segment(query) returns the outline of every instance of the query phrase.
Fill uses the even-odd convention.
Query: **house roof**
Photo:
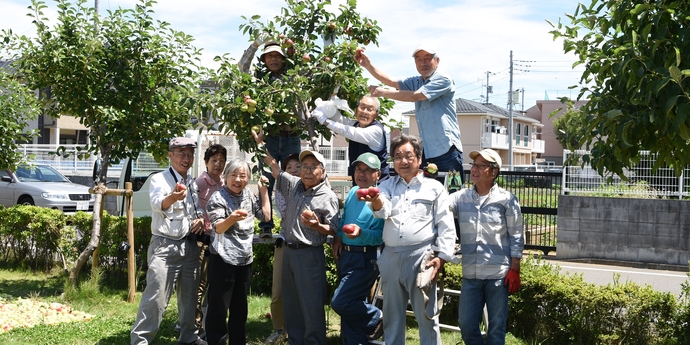
[[[14,72],[14,68],[11,66],[13,62],[14,61],[0,60],[0,70],[5,70],[9,72],[9,73],[13,73]]]
[[[476,115],[479,114],[484,114],[495,117],[500,118],[508,119],[510,115],[509,111],[506,109],[490,103],[486,104],[460,98],[455,99],[456,111],[457,115],[470,114]],[[521,121],[533,123],[539,125],[539,121],[523,115],[513,110],[513,118]],[[411,110],[402,113],[402,115],[410,116],[415,114],[415,110]]]

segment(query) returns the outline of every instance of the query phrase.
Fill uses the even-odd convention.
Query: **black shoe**
[[[180,345],[207,345],[209,344],[205,341],[199,338],[198,337],[195,341],[187,343],[178,342],[177,344]]]
[[[383,316],[381,316],[378,321],[372,332],[366,337],[370,340],[375,340],[380,338],[383,334]]]

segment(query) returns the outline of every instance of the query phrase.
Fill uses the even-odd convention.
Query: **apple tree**
[[[49,19],[43,12],[47,7],[42,1],[32,0],[29,15],[36,27],[36,37],[6,35],[3,39],[7,53],[12,54],[18,74],[22,75],[32,89],[51,88],[52,99],[45,105],[48,113],[55,117],[62,115],[72,115],[89,129],[89,143],[82,149],[82,155],[98,154],[103,158],[98,182],[105,181],[109,162],[136,156],[143,150],[151,152],[159,161],[163,161],[170,138],[181,135],[190,125],[192,112],[189,100],[196,95],[201,84],[197,64],[200,53],[192,44],[193,38],[181,32],[173,30],[168,23],[154,20],[151,0],[140,0],[133,9],[118,9],[101,16],[85,4],[87,0],[57,0],[58,13],[54,27],[49,27]],[[93,228],[90,241],[75,263],[70,275],[70,281],[75,284],[81,268],[98,245],[100,236],[100,208],[103,198],[97,193],[94,207]],[[103,194],[104,189],[100,185],[98,189]]]
[[[361,16],[356,10],[356,0],[351,0],[338,7],[338,13],[329,12],[334,6],[327,0],[310,1],[286,0],[287,4],[273,20],[261,21],[259,16],[253,16],[240,26],[240,30],[249,37],[256,51],[259,42],[270,41],[278,42],[287,56],[285,60],[285,72],[282,78],[270,81],[270,73],[264,64],[258,63],[253,71],[225,56],[215,58],[220,64],[213,81],[217,88],[208,104],[208,110],[212,112],[215,119],[221,122],[220,131],[235,133],[241,149],[251,152],[256,151],[256,145],[251,135],[250,127],[261,126],[267,135],[276,135],[280,125],[287,124],[292,128],[307,129],[302,138],[308,138],[316,150],[318,133],[329,139],[332,135],[327,128],[310,119],[310,113],[315,108],[315,99],[329,100],[333,94],[347,101],[351,109],[355,109],[357,103],[367,92],[367,80],[362,75],[362,70],[354,59],[355,51],[372,43],[377,44],[377,37],[381,30],[374,20]],[[393,106],[393,101],[382,101],[380,121],[390,127],[400,127],[397,122],[385,118],[386,111]]]
[[[659,155],[654,168],[672,166],[678,176],[690,162],[690,68],[690,2],[673,0],[646,1],[630,0],[593,0],[590,5],[579,4],[574,14],[566,14],[570,24],[557,23],[551,33],[554,37],[563,39],[564,52],[573,52],[579,59],[575,64],[585,68],[580,80],[581,91],[577,99],[589,96],[589,102],[581,108],[583,126],[569,133],[576,142],[584,144],[592,153],[583,159],[600,172],[611,171],[623,177],[623,169],[632,167],[639,162],[641,149]]]
[[[19,142],[28,140],[38,135],[37,130],[27,130],[29,121],[36,119],[40,114],[40,110],[36,95],[13,74],[9,68],[5,70],[0,69],[0,130],[3,134],[0,138],[0,169],[7,169],[16,170],[17,165],[25,162],[26,158],[19,149]]]

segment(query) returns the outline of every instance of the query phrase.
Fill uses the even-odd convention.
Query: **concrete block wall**
[[[686,265],[690,259],[690,201],[678,200],[606,198],[602,197],[586,197],[559,195],[558,212],[557,256],[560,259],[600,259],[659,264]]]

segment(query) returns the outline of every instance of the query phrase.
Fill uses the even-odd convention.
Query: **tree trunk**
[[[100,214],[101,205],[104,201],[104,196],[107,189],[104,182],[107,175],[109,156],[109,152],[105,152],[102,158],[100,173],[98,177],[98,184],[95,188],[96,198],[94,202],[93,213],[92,231],[90,240],[85,248],[78,257],[70,273],[69,280],[72,286],[76,287],[81,270],[100,243],[101,227],[101,212]]]

